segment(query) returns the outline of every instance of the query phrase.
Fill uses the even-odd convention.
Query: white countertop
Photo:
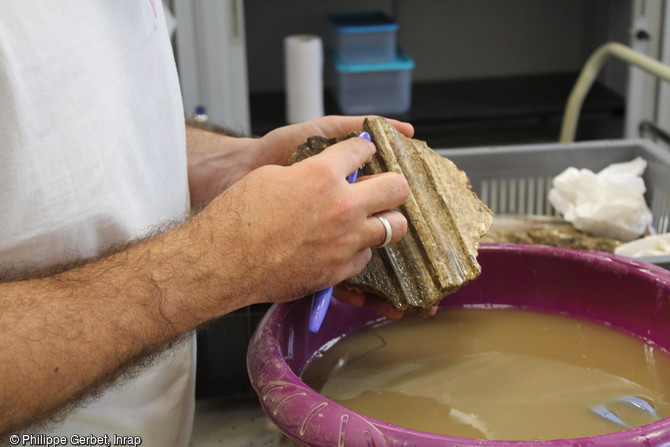
[[[192,438],[190,447],[289,447],[297,445],[280,433],[264,414],[256,398],[248,399],[215,398],[197,401]]]

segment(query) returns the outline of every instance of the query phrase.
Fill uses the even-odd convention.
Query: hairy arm
[[[97,384],[108,382],[127,366],[161,348],[197,326],[233,310],[253,303],[289,301],[359,273],[371,257],[369,246],[377,245],[383,237],[378,221],[370,215],[400,205],[410,193],[403,177],[390,173],[349,185],[345,177],[374,153],[374,146],[358,137],[329,147],[324,153],[289,167],[269,166],[256,169],[235,183],[185,224],[105,258],[46,278],[0,283],[0,433],[17,430],[90,393]],[[396,241],[407,231],[405,219],[396,214],[392,220]]]
[[[193,239],[194,232],[188,230],[198,222],[194,221],[184,226],[100,260],[50,277],[0,284],[0,378],[0,432],[15,430],[50,416],[53,411],[77,401],[112,380],[129,366],[155,352],[220,312],[227,312],[245,304],[241,295],[219,296],[219,306],[214,313],[212,291],[225,292],[225,276],[213,274],[207,255]]]

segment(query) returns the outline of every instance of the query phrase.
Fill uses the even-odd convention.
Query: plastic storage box
[[[497,214],[509,214],[553,216],[557,214],[547,198],[554,177],[569,167],[584,168],[597,172],[613,163],[626,162],[640,156],[648,162],[643,178],[646,188],[645,198],[653,216],[652,225],[657,233],[670,232],[670,152],[650,141],[633,139],[580,142],[565,144],[558,143],[484,148],[442,149],[435,151],[449,159],[468,175],[474,192]],[[644,260],[670,269],[670,255],[645,257]]]
[[[343,62],[351,64],[364,63],[379,63],[391,61],[395,58],[396,44],[396,33],[399,25],[382,12],[357,12],[353,13],[336,13],[328,15],[332,25],[332,33],[333,49]]]
[[[415,65],[413,60],[401,51],[398,50],[393,60],[382,64],[345,64],[336,54],[331,54],[335,75],[335,87],[336,97],[342,113],[351,115],[360,114],[376,114],[395,115],[407,112],[411,104],[411,87],[412,71]]]

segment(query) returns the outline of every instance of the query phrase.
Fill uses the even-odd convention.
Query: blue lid
[[[367,33],[385,31],[396,31],[398,28],[398,24],[385,14],[379,11],[363,11],[365,12],[333,13],[328,16],[340,33]]]
[[[330,53],[337,71],[341,73],[358,73],[382,71],[390,71],[409,70],[414,68],[415,64],[412,59],[399,49],[397,49],[396,58],[388,62],[376,63],[358,63],[352,64],[342,62],[337,55],[333,52]]]

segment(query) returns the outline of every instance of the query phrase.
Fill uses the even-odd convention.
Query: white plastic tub
[[[413,60],[402,52],[398,50],[394,59],[386,63],[378,64],[349,64],[345,63],[333,53],[331,57],[335,73],[335,93],[342,113],[349,115],[368,114],[397,115],[408,111],[411,104],[411,87],[412,71],[415,65]]]
[[[349,64],[372,63],[380,63],[392,61],[395,57],[396,45],[396,36],[398,24],[381,12],[372,11],[368,12],[336,13],[329,16],[332,27],[332,33],[333,49],[342,61]]]

